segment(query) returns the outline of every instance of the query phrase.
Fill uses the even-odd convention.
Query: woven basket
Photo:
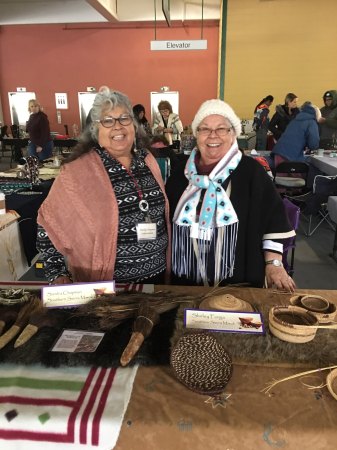
[[[307,310],[311,311],[312,314],[317,317],[319,323],[326,324],[334,321],[337,313],[337,309],[335,304],[330,302],[323,297],[315,295],[297,295],[290,298],[291,305],[301,307]],[[311,310],[309,307],[320,305],[324,305],[326,301],[328,305],[327,309],[323,312],[314,311],[311,307]],[[303,305],[307,305],[306,307]]]
[[[310,326],[317,326],[319,322],[316,316],[303,308],[295,306],[275,306],[269,310],[269,328],[271,333],[276,337],[284,341],[294,343],[305,343],[313,340],[318,329]]]
[[[334,369],[328,374],[326,379],[327,387],[332,396],[337,400],[337,369]]]
[[[232,371],[232,361],[230,356],[224,348],[212,335],[203,332],[199,333],[193,333],[185,334],[178,340],[171,353],[171,366],[177,379],[188,388],[197,393],[208,395],[217,395],[223,391],[231,377]]]
[[[199,304],[199,309],[217,311],[232,311],[249,312],[253,312],[254,310],[253,306],[249,303],[230,294],[225,294],[223,295],[209,296]]]
[[[2,289],[4,290],[0,290],[0,305],[14,305],[16,304],[25,302],[29,300],[29,293],[25,291],[23,290],[25,289]]]

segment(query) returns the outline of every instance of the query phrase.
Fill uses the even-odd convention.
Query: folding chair
[[[314,179],[312,191],[309,192],[303,195],[295,196],[290,197],[293,202],[300,206],[302,215],[308,221],[308,226],[305,232],[306,236],[311,236],[324,221],[335,231],[335,226],[329,216],[327,205],[329,196],[337,195],[337,176],[316,175]]]
[[[309,166],[306,162],[292,161],[286,161],[277,165],[275,169],[274,179],[274,183],[278,191],[282,194],[289,195],[287,196],[298,194],[296,195],[306,192],[307,188],[307,179],[309,171]]]
[[[283,254],[282,261],[285,269],[290,276],[293,276],[294,270],[294,259],[296,244],[296,236],[289,238],[283,240]],[[300,212],[300,208],[286,198],[283,198],[283,202],[287,215],[289,223],[295,231],[297,230],[299,223]],[[290,253],[290,263],[288,260],[289,251]]]

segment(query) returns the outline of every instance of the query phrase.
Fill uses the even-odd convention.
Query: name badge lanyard
[[[137,179],[135,177],[132,172],[126,169],[130,177],[131,177],[136,189],[139,200],[139,201],[138,205],[140,210],[141,211],[147,214],[145,218],[148,222],[150,220],[149,213],[149,205],[148,201],[143,198],[144,196],[142,188],[141,183],[138,183]]]
[[[151,222],[151,219],[149,215],[149,205],[148,201],[143,198],[144,196],[141,184],[141,177],[139,177],[139,184],[134,175],[129,170],[128,172],[133,181],[137,191],[139,199],[139,203],[138,203],[140,211],[145,212],[145,222],[139,222],[136,226],[137,237],[138,241],[146,241],[155,240],[157,237],[157,225],[155,222]]]

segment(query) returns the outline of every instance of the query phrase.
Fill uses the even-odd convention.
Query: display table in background
[[[310,155],[308,158],[309,163],[312,165],[320,171],[325,174],[331,176],[337,175],[337,157],[325,156]]]

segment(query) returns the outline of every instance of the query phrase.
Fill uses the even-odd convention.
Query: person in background
[[[28,152],[28,156],[36,156],[41,161],[51,157],[54,145],[51,137],[49,121],[47,116],[41,109],[39,102],[35,98],[28,101],[28,110],[30,113],[30,117],[26,124],[26,130],[29,135]]]
[[[152,132],[151,127],[146,117],[145,113],[145,109],[143,105],[138,104],[133,107],[133,113],[136,120],[138,124],[136,136],[136,144],[137,148],[148,148],[149,150],[150,145],[150,141],[152,137]]]
[[[273,103],[274,97],[270,95],[268,95],[259,102],[256,106],[254,110],[254,115],[253,128],[256,132],[256,150],[262,150],[262,151],[266,150],[267,142],[267,137],[269,122],[269,109],[272,103]]]
[[[293,93],[288,93],[285,98],[284,104],[282,105],[280,104],[275,107],[276,111],[271,120],[268,128],[273,134],[274,140],[278,141],[282,134],[285,130],[288,125],[296,116],[299,112],[299,108],[297,106],[298,97]]]
[[[150,144],[150,150],[152,154],[155,158],[170,158],[170,167],[172,171],[179,162],[178,157],[175,152],[169,144],[165,136],[161,135],[157,135],[152,138]]]
[[[305,102],[301,107],[299,112],[294,119],[290,122],[285,131],[275,145],[271,155],[274,159],[274,167],[277,168],[277,165],[285,160],[292,161],[306,161],[305,152],[307,150],[314,150],[319,148],[319,137],[318,122],[321,116],[320,110],[310,102]]]
[[[276,191],[272,181],[262,166],[252,158],[242,154],[238,147],[237,138],[241,131],[241,122],[231,107],[221,100],[214,99],[204,102],[200,107],[192,123],[193,132],[197,140],[197,147],[192,151],[185,168],[175,170],[167,181],[166,190],[170,203],[173,225],[172,256],[172,283],[177,284],[192,284],[216,285],[244,283],[257,287],[262,287],[266,281],[267,286],[294,291],[295,285],[282,266],[283,239],[296,235],[288,222],[282,199]]]
[[[160,170],[153,156],[146,150],[140,149],[136,151],[134,143],[137,124],[133,116],[132,106],[127,96],[103,86],[96,95],[91,113],[92,123],[89,130],[85,131],[71,156],[64,162],[47,198],[39,209],[37,221],[39,225],[37,247],[41,254],[44,262],[46,275],[50,283],[59,284],[74,282],[108,281],[113,279],[117,282],[143,282],[156,283],[164,281],[164,275],[170,271],[170,229],[168,203]]]
[[[171,104],[167,100],[163,100],[159,102],[158,107],[159,112],[155,116],[152,129],[154,135],[159,134],[164,135],[168,141],[171,146],[174,141],[180,141],[180,136],[183,131],[183,126],[178,114],[174,113],[173,112]]]
[[[180,152],[186,155],[189,155],[195,146],[196,144],[196,139],[193,135],[191,125],[183,127],[185,128],[181,136],[181,139]]]
[[[323,96],[324,106],[320,109],[322,116],[319,122],[320,138],[320,148],[327,148],[325,149],[333,148],[337,143],[337,90],[331,90],[325,92]]]

